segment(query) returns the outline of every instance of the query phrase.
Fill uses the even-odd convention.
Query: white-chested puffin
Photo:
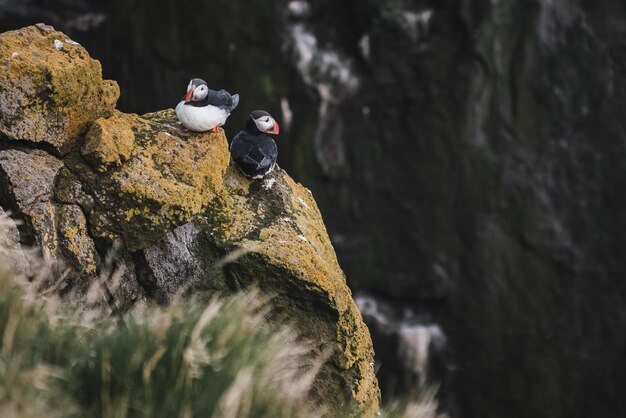
[[[260,110],[255,110],[251,114],[243,130],[234,137],[230,146],[230,151],[232,159],[237,166],[244,175],[254,179],[258,179],[262,178],[274,169],[278,155],[276,143],[268,134],[275,135],[279,134],[280,129],[278,124],[275,120],[268,112]]]
[[[187,92],[184,98],[176,107],[176,114],[181,123],[187,128],[193,131],[200,132],[210,131],[217,132],[219,127],[223,125],[230,114],[237,106],[239,102],[239,94],[232,95],[224,90],[217,91],[209,89],[207,84],[203,79],[195,78],[188,83]]]

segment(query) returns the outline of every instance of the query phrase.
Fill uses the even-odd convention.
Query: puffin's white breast
[[[188,129],[199,132],[209,131],[216,126],[224,124],[229,114],[228,112],[217,107],[209,105],[202,107],[198,107],[190,105],[185,105],[185,101],[181,101],[176,107],[175,111],[180,122]]]

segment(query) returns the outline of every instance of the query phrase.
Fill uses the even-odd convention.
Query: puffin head
[[[196,101],[203,100],[208,94],[208,87],[207,83],[203,80],[198,78],[193,78],[189,83],[187,87],[187,92],[185,98],[185,103],[189,103],[191,101]]]
[[[268,112],[261,110],[256,110],[252,112],[249,120],[252,124],[249,123],[250,127],[255,128],[259,131],[270,134],[275,135],[279,134],[280,130],[279,124],[276,121]]]

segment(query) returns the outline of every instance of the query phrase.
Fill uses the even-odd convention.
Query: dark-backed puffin
[[[275,135],[279,134],[280,129],[278,124],[275,120],[268,112],[260,110],[255,110],[251,114],[243,130],[236,135],[233,139],[230,146],[230,151],[232,159],[242,173],[246,176],[255,179],[261,179],[275,168],[278,153],[276,144],[271,136],[267,134]]]
[[[195,78],[188,83],[187,92],[184,98],[176,107],[176,113],[179,120],[187,129],[198,132],[203,132],[208,131],[217,132],[218,128],[223,125],[230,114],[237,106],[239,102],[239,94],[232,95],[224,90],[217,91],[209,89],[207,84],[203,79]]]

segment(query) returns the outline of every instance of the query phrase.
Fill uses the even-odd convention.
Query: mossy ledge
[[[372,416],[378,411],[379,391],[373,365],[373,351],[370,335],[353,300],[312,194],[280,169],[262,181],[249,181],[230,165],[227,140],[223,132],[199,134],[182,129],[171,109],[140,116],[114,110],[119,91],[115,82],[102,80],[100,66],[82,47],[48,26],[39,25],[0,34],[0,205],[19,218],[22,244],[39,244],[45,257],[70,270],[65,289],[73,303],[79,306],[88,303],[87,293],[112,253],[116,255],[114,280],[110,283],[113,296],[122,309],[142,299],[165,303],[180,293],[231,293],[254,285],[274,300],[273,320],[293,322],[304,337],[317,343],[319,352],[329,355],[317,378],[311,399],[325,407],[334,418],[355,405],[359,416]]]

